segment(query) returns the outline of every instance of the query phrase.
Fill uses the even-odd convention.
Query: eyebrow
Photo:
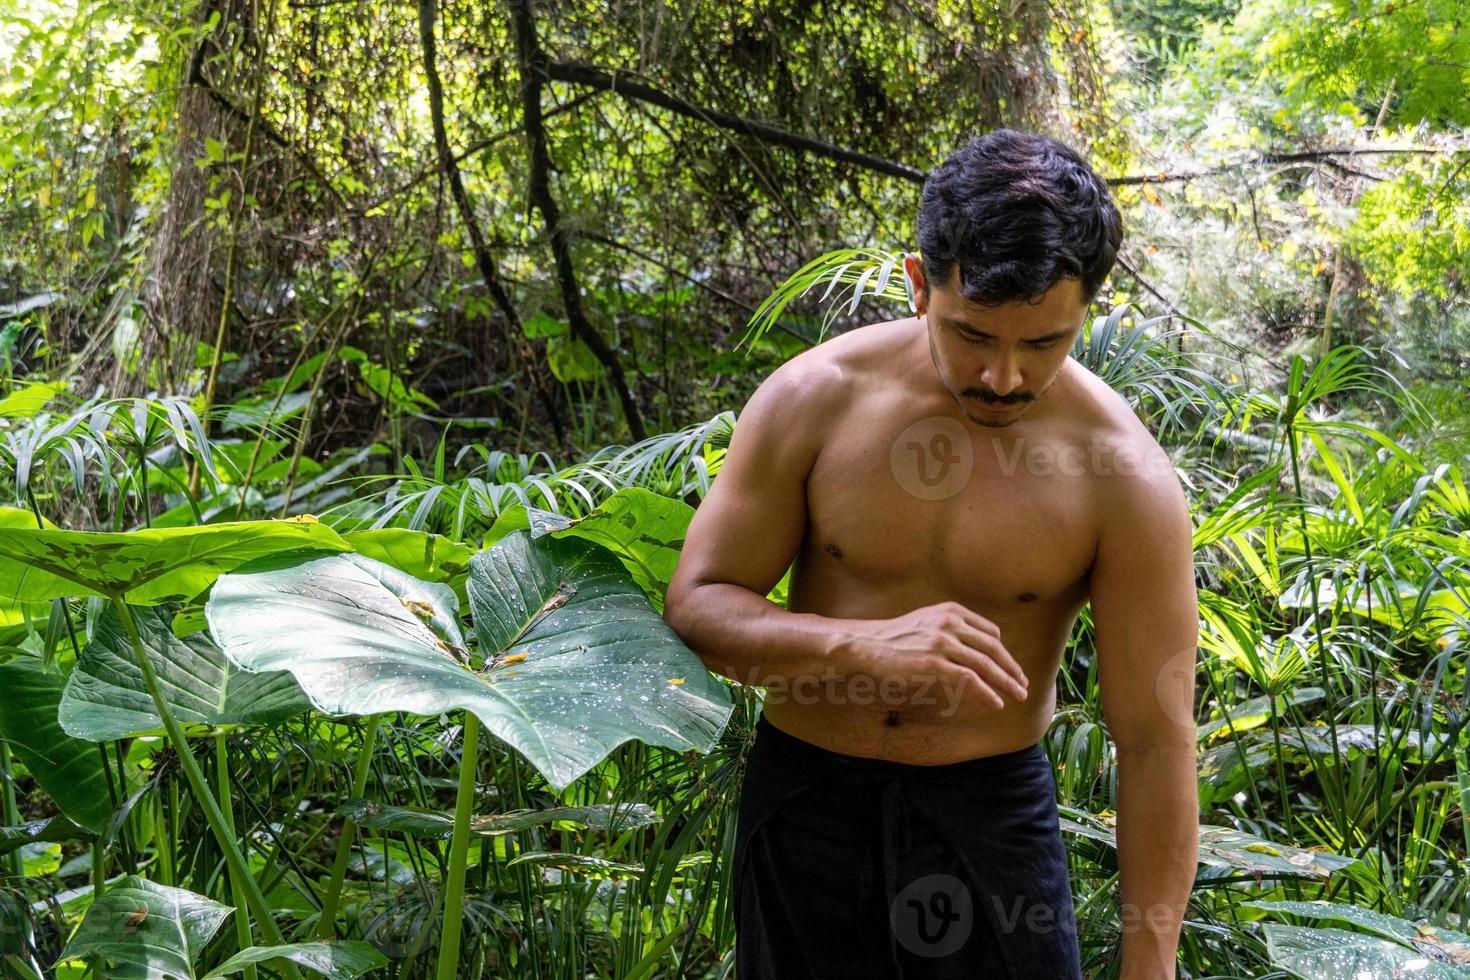
[[[958,331],[979,337],[990,339],[995,335],[973,329],[967,322],[947,316],[942,318],[942,322],[947,326]],[[1064,338],[1072,333],[1072,328],[1064,328],[1038,337],[1022,338],[1022,342],[1029,343],[1043,343],[1052,342]]]

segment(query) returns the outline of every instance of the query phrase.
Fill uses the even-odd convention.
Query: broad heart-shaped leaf
[[[139,634],[171,710],[178,722],[213,726],[239,724],[274,724],[311,707],[289,672],[245,673],[231,664],[208,635],[199,631],[181,639],[171,633],[172,607],[137,607],[132,611]],[[67,734],[92,741],[106,741],[157,731],[163,727],[115,608],[109,604],[103,611],[66,685],[57,718]]]
[[[1206,825],[1200,827],[1199,860],[1204,864],[1237,868],[1274,875],[1284,874],[1325,879],[1335,871],[1355,863],[1356,859],[1330,852],[1311,850],[1287,844],[1279,844],[1223,826]]]
[[[148,605],[172,599],[187,599],[201,593],[221,574],[260,556],[290,550],[348,551],[350,547],[334,530],[313,520],[288,519],[224,523],[194,527],[112,532],[7,528],[0,531],[0,596],[20,601],[35,601],[75,595],[121,595],[133,604]]]
[[[1417,951],[1381,938],[1334,928],[1314,928],[1268,923],[1262,927],[1271,963],[1309,980],[1341,980],[1360,977],[1383,978],[1412,978],[1419,980],[1465,980],[1466,967],[1437,962]]]
[[[451,586],[461,600],[466,600],[465,588],[472,548],[442,535],[401,528],[381,528],[347,532],[342,536],[356,553],[379,560],[423,581],[444,583]]]
[[[44,617],[48,608],[44,602],[22,602],[0,592],[0,626],[14,625]],[[0,507],[0,535],[10,528],[36,529],[38,525],[35,515],[29,511],[12,507]],[[43,517],[41,527],[54,528],[54,524]]]
[[[290,670],[318,709],[337,715],[401,711],[432,716],[455,709],[472,710],[491,732],[521,752],[559,791],[629,738],[680,750],[709,751],[732,710],[728,693],[654,611],[614,556],[579,539],[533,541],[522,531],[472,558],[469,590],[487,670],[471,670],[454,655],[460,637],[445,632],[444,610],[453,621],[454,596],[446,586],[426,584],[360,555],[334,555],[291,567],[221,576],[205,609],[214,637],[229,658],[247,670]],[[447,644],[409,606],[434,617]]]
[[[1354,863],[1356,859],[1329,852],[1306,849],[1292,845],[1274,843],[1224,826],[1202,825],[1199,832],[1199,860],[1202,865],[1240,869],[1274,877],[1285,875],[1326,879],[1333,872]],[[1099,841],[1116,850],[1115,816],[1092,814],[1061,805],[1059,809],[1060,826],[1063,831]]]
[[[23,656],[0,665],[0,734],[61,811],[78,824],[98,834],[104,833],[113,812],[97,745],[67,736],[56,719],[63,690],[63,677],[44,670],[37,659]]]
[[[219,577],[204,608],[212,637],[229,660],[242,669],[261,673],[282,670],[291,672],[316,708],[332,715],[373,714],[380,710],[404,710],[433,715],[447,709],[433,703],[434,691],[425,689],[424,665],[442,662],[460,671],[465,642],[458,623],[458,601],[452,589],[443,584],[423,582],[378,560],[352,553],[302,559],[287,554],[253,563],[240,571]],[[423,708],[396,706],[364,710],[357,705],[361,687],[393,698],[398,692],[424,694],[414,702]]]
[[[90,839],[93,834],[63,815],[33,821],[13,827],[0,827],[0,855],[4,855],[28,844],[40,842],[52,843]]]
[[[602,830],[625,831],[659,822],[661,818],[651,807],[640,803],[625,803],[518,810],[500,814],[472,817],[469,831],[484,836],[502,835],[558,821],[567,821]],[[454,827],[454,813],[421,808],[389,806],[367,799],[350,799],[337,812],[359,826],[439,839],[451,839]]]
[[[658,611],[662,612],[664,596],[674,572],[687,530],[694,512],[688,504],[639,487],[621,489],[581,518],[571,518],[555,512],[518,505],[501,514],[486,534],[485,543],[488,548],[516,530],[528,530],[534,539],[549,533],[554,538],[579,537],[604,547],[618,557]]]
[[[252,946],[240,951],[205,976],[202,980],[210,980],[243,972],[248,965],[264,963],[274,959],[283,958],[333,980],[351,980],[368,972],[388,965],[388,958],[366,942],[353,940],[313,942],[270,947]]]
[[[63,959],[100,955],[114,966],[106,972],[110,980],[157,980],[164,977],[195,978],[193,965],[203,949],[233,910],[204,896],[130,875],[119,881],[91,905],[63,953]]]
[[[1241,907],[1250,907],[1304,918],[1347,922],[1387,939],[1393,940],[1426,954],[1439,961],[1456,963],[1470,972],[1470,935],[1443,926],[1412,921],[1361,907],[1324,901],[1256,900],[1235,903]]]
[[[715,678],[653,609],[618,560],[605,548],[571,537],[534,539],[526,532],[518,532],[472,558],[469,594],[481,654],[496,656],[484,677],[520,711],[485,720],[488,728],[526,754],[559,790],[629,738],[672,749],[708,752],[733,711],[727,687]]]

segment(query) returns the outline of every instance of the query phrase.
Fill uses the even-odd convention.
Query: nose
[[[1022,381],[1017,360],[1011,354],[1001,354],[998,359],[988,364],[982,372],[981,381],[999,397],[1005,397],[1018,388]]]

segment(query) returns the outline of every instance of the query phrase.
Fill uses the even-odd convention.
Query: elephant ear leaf
[[[311,706],[288,672],[248,673],[231,664],[209,636],[198,631],[180,639],[171,630],[171,606],[134,608],[133,616],[146,653],[158,677],[164,697],[178,722],[207,725],[274,724]],[[69,735],[93,741],[106,741],[157,731],[163,727],[115,608],[105,606],[67,684],[60,705],[59,722]]]
[[[114,532],[8,528],[0,538],[0,596],[19,601],[37,601],[76,595],[120,596],[135,604],[150,605],[173,598],[186,600],[204,591],[218,575],[263,555],[290,550],[348,551],[350,547],[334,530],[310,518],[226,523],[193,527]]]
[[[517,530],[528,530],[534,539],[549,534],[556,538],[579,537],[604,547],[620,560],[657,610],[662,612],[664,597],[675,570],[686,532],[695,511],[688,504],[640,487],[627,487],[618,491],[582,517],[570,517],[554,512],[518,505],[505,511],[486,534],[485,543],[490,546]]]
[[[22,655],[0,665],[0,737],[9,743],[19,759],[65,815],[78,824],[98,834],[105,833],[112,816],[107,783],[95,745],[67,735],[57,721],[58,707],[63,694],[63,679],[59,674],[46,671],[36,659]]]
[[[491,732],[521,752],[558,791],[632,737],[669,748],[709,750],[731,712],[729,694],[661,619],[615,557],[597,546],[576,539],[534,541],[521,531],[471,559],[469,591],[481,656],[472,662],[457,627],[457,599],[447,586],[428,584],[359,554],[332,555],[287,567],[245,570],[220,577],[205,608],[212,632],[227,657],[249,671],[289,670],[315,705],[326,713],[369,715],[392,710],[432,716],[457,708],[474,712]]]
[[[286,960],[311,970],[329,980],[349,980],[389,965],[389,959],[367,942],[346,940],[342,941],[322,941],[271,947],[250,947],[239,952],[205,976],[204,980],[213,980],[243,972],[253,965],[267,963],[273,960]]]
[[[472,557],[468,589],[479,645],[488,662],[480,675],[501,698],[504,708],[482,719],[490,730],[523,752],[559,790],[630,738],[677,750],[709,751],[733,710],[726,685],[715,678],[655,611],[623,565],[607,549],[573,537],[543,536],[534,540],[524,530],[503,538],[495,547]]]
[[[161,977],[195,978],[194,965],[202,951],[233,910],[200,894],[152,882],[134,875],[123,878],[92,904],[61,956],[65,959],[99,956],[113,965],[106,973],[111,980],[150,980]]]

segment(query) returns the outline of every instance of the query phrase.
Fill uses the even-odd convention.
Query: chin
[[[956,399],[967,418],[976,424],[988,428],[1003,428],[1011,426],[1021,420],[1034,405],[1034,401],[1025,403],[1006,416],[978,416],[971,411],[966,399]]]
[[[966,412],[967,417],[973,422],[978,425],[989,428],[1003,428],[1011,426],[1021,419],[1021,415],[1003,421],[989,420],[973,416]]]

